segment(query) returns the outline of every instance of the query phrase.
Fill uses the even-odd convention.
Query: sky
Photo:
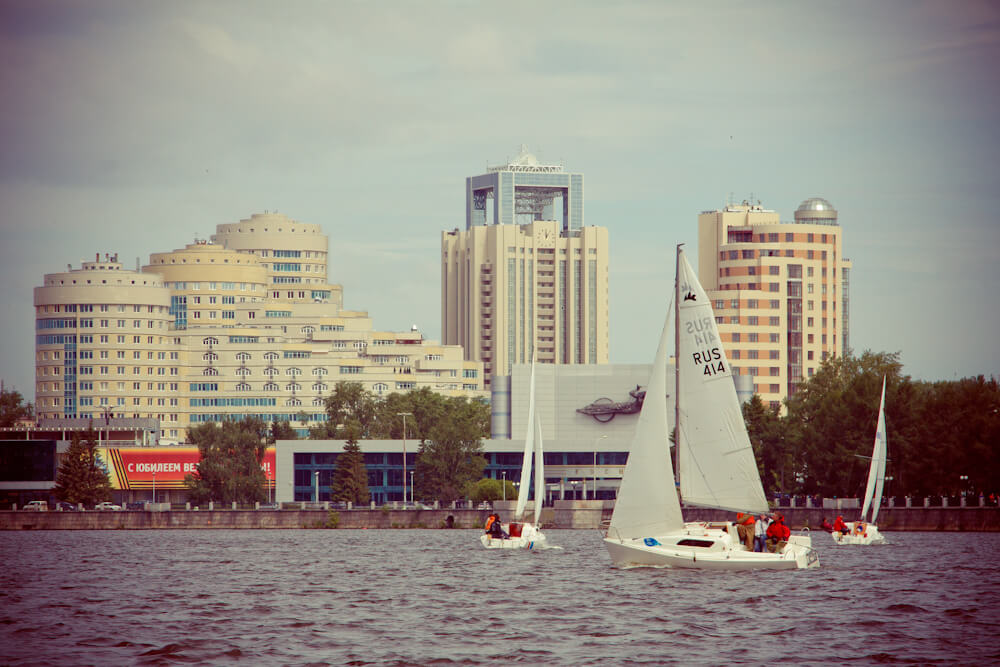
[[[853,351],[899,352],[905,373],[918,380],[948,380],[981,374],[1000,377],[1000,206],[1000,4],[993,2],[619,2],[304,2],[69,2],[3,0],[0,14],[0,379],[33,401],[33,290],[45,277],[100,253],[117,253],[126,268],[148,263],[150,253],[177,249],[256,212],[279,211],[300,222],[319,224],[329,237],[329,280],[343,285],[345,308],[368,311],[378,330],[403,331],[416,324],[428,339],[440,340],[440,232],[464,227],[464,179],[515,157],[523,144],[544,163],[585,174],[585,223],[610,229],[610,362],[650,363],[673,281],[675,244],[685,242],[696,262],[697,214],[752,197],[790,222],[803,199],[824,196],[838,209],[845,256],[852,260],[850,335]]]

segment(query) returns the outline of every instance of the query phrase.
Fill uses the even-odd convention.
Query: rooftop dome
[[[798,208],[797,211],[835,211],[834,207],[825,199],[818,197],[813,197],[803,201]]]

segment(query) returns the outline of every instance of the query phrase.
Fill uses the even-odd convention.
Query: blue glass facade
[[[331,501],[331,487],[338,453],[317,453],[299,452],[294,454],[294,502],[317,501],[317,472],[318,476],[318,502]],[[368,485],[371,498],[377,505],[395,501],[402,501],[403,486],[402,453],[365,453],[364,459],[368,477]],[[482,475],[486,478],[515,482],[520,479],[523,453],[485,453],[487,464]],[[590,452],[545,452],[545,467],[566,466],[593,466],[594,454]],[[597,452],[597,465],[624,466],[627,460],[627,452]],[[567,483],[562,495],[568,499],[577,494],[582,494],[582,486],[578,489],[567,479],[546,475],[546,484]],[[407,474],[415,469],[417,453],[407,452]],[[614,497],[612,492],[601,492],[599,496]],[[534,485],[532,480],[532,490],[529,498],[534,499]],[[408,496],[410,479],[406,479]]]

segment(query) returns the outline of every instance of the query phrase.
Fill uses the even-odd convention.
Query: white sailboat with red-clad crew
[[[733,523],[684,522],[671,462],[666,392],[667,350],[672,327],[669,308],[613,513],[604,541],[614,565],[621,567],[643,566],[724,570],[816,568],[819,564],[809,536],[791,535],[772,551],[756,552],[744,546]],[[674,301],[675,328],[677,448],[679,491],[687,504],[762,515],[769,509],[710,302],[679,245]]]

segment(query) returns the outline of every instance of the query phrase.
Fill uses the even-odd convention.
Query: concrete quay
[[[151,511],[147,510],[59,512],[0,511],[0,530],[140,530],[163,529],[292,529],[315,528],[371,529],[418,528],[480,528],[491,511],[487,509],[404,509],[388,507],[345,509],[291,509],[269,510],[237,509]],[[937,531],[1000,532],[1000,508],[994,507],[895,507],[881,510],[878,522],[881,532]],[[556,501],[554,507],[543,508],[541,520],[543,526],[558,529],[597,529],[611,518],[613,501]],[[790,528],[818,530],[823,516],[832,522],[839,512],[847,520],[853,520],[858,510],[791,507],[780,507],[773,511],[783,514]],[[734,513],[700,508],[683,508],[684,518],[689,521],[733,521]],[[506,503],[497,503],[497,510],[506,521],[514,509]]]

